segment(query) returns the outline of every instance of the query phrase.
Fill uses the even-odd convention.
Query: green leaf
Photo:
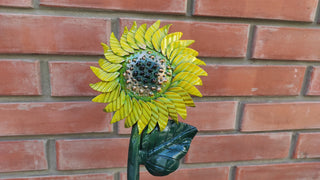
[[[191,141],[197,132],[196,128],[190,125],[183,123],[178,123],[178,124],[171,120],[169,120],[167,126],[164,130],[160,132],[158,125],[149,135],[146,131],[143,132],[142,137],[141,149],[140,152],[141,164],[144,164],[147,169],[152,175],[157,176],[164,176],[169,174],[175,171],[179,167],[179,163],[180,159],[184,157],[188,150],[190,146]]]

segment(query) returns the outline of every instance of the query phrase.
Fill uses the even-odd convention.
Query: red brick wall
[[[151,177],[142,167],[141,180],[157,179],[170,180],[279,180],[320,179],[320,30],[318,0],[81,0],[0,0],[0,179],[17,180],[125,180],[129,130],[123,128],[124,122],[113,125],[108,124],[112,115],[102,112],[103,105],[89,102],[97,93],[90,89],[88,84],[98,81],[88,67],[96,64],[103,52],[99,42],[107,43],[111,32],[121,33],[125,25],[130,25],[135,19],[139,25],[144,22],[151,23],[160,18],[163,23],[173,23],[171,31],[183,31],[183,38],[196,40],[192,47],[199,51],[199,55],[208,65],[205,69],[210,76],[203,78],[204,86],[199,88],[205,97],[195,99],[198,109],[189,108],[186,122],[196,126],[200,131],[192,143],[189,152],[183,160],[179,170],[171,175],[161,178]]]

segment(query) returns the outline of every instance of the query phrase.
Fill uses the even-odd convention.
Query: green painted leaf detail
[[[160,20],[157,21],[152,25],[148,28],[145,34],[145,40],[146,44],[149,48],[153,49],[152,41],[152,37],[155,32],[159,29],[160,25]]]
[[[146,168],[152,175],[157,176],[164,176],[169,174],[175,171],[179,167],[179,163],[180,159],[184,157],[188,150],[191,142],[193,138],[197,133],[197,129],[190,125],[180,122],[178,124],[171,120],[168,123],[166,128],[160,133],[158,126],[149,135],[145,130],[142,136],[141,148],[140,152],[141,164],[144,164]]]
[[[141,48],[144,49],[146,49],[146,44],[144,38],[144,37],[146,30],[147,26],[148,25],[144,24],[140,26],[137,31],[135,35],[136,44]]]

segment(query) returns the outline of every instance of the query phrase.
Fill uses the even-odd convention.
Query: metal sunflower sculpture
[[[110,103],[103,109],[107,112],[115,112],[111,121],[112,124],[125,118],[125,128],[132,127],[131,139],[129,148],[128,171],[128,179],[134,180],[139,179],[139,164],[144,164],[149,172],[154,175],[159,176],[167,175],[177,169],[179,165],[179,160],[186,154],[191,142],[197,131],[195,127],[182,123],[178,123],[178,114],[184,119],[187,117],[186,106],[195,107],[194,103],[190,95],[202,96],[200,92],[194,86],[203,84],[199,76],[207,76],[206,72],[197,65],[205,65],[204,62],[196,58],[199,52],[187,47],[195,42],[192,40],[179,40],[182,36],[181,32],[168,33],[170,25],[166,25],[160,28],[160,21],[157,21],[147,29],[147,25],[143,24],[139,28],[135,21],[129,31],[126,26],[119,42],[113,33],[110,35],[110,47],[103,43],[104,53],[106,59],[100,59],[99,64],[101,68],[95,67],[91,67],[92,71],[102,81],[90,85],[94,90],[102,92],[91,101],[102,103]]]

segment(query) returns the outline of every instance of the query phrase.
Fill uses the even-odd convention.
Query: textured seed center
[[[164,89],[169,84],[171,79],[172,71],[166,58],[159,53],[152,50],[142,50],[144,51],[139,51],[127,57],[126,62],[126,71],[124,75],[126,82],[126,88],[132,92],[135,96],[152,97],[156,94],[162,92]]]

